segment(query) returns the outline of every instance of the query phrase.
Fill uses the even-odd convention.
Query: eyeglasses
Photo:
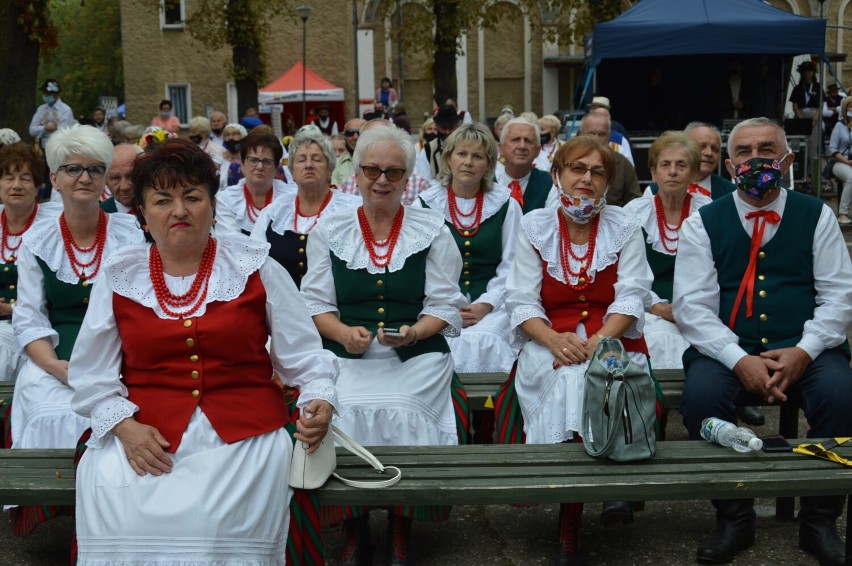
[[[77,164],[69,164],[60,166],[57,170],[60,171],[64,171],[67,176],[74,178],[80,178],[85,170],[91,179],[99,179],[104,177],[107,168],[103,165],[92,165],[87,167]]]
[[[344,136],[347,137],[351,137],[360,134],[360,130],[356,129],[348,129],[344,131]]]
[[[589,167],[584,163],[576,161],[564,163],[564,166],[570,170],[574,174],[582,177],[589,171],[591,178],[595,181],[604,181],[607,177],[607,173],[604,167]]]
[[[377,180],[383,173],[389,182],[395,182],[400,180],[405,175],[406,169],[392,168],[385,170],[372,166],[361,166],[360,168],[365,176],[370,180]]]
[[[251,156],[252,157],[247,157],[245,161],[248,166],[254,168],[260,166],[263,168],[267,168],[271,167],[275,165],[275,161],[271,159],[262,159]]]

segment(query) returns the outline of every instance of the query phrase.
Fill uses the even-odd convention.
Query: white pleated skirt
[[[17,346],[14,331],[9,320],[2,320],[0,323],[0,381],[14,381],[25,360],[17,354]]]
[[[72,389],[38,367],[35,363],[28,359],[22,367],[15,384],[12,404],[11,425],[13,448],[75,448],[81,435],[90,425],[89,419],[79,416],[71,410],[70,403],[73,393]]]
[[[451,392],[453,362],[450,354],[430,353],[417,356],[403,363],[392,348],[384,346],[373,340],[369,349],[361,359],[339,359],[340,371],[336,384],[338,399],[342,407],[342,413],[334,418],[334,424],[359,443],[370,446],[413,445],[452,445],[458,442]]]
[[[77,532],[80,566],[279,566],[284,564],[289,520],[289,505],[292,491],[287,482],[292,449],[291,439],[284,428],[228,445],[218,436],[204,413],[198,407],[192,416],[176,453],[172,455],[173,469],[170,474],[138,476],[129,465],[122,443],[114,436],[102,438],[102,447],[89,446],[77,471]]]
[[[530,341],[523,348],[520,354],[515,379],[515,387],[524,420],[524,429],[527,444],[550,444],[562,442],[573,438],[574,432],[583,431],[582,422],[585,375],[589,362],[577,365],[563,366],[558,369],[553,369],[554,356],[546,347]],[[647,371],[647,360],[645,354],[628,352],[631,360]]]
[[[462,329],[460,337],[447,338],[455,364],[455,371],[459,373],[466,373],[509,372],[517,357],[518,351],[511,343],[510,319],[505,309],[501,307],[485,316],[477,324]]]
[[[651,366],[655,369],[683,369],[682,355],[689,346],[688,342],[683,338],[676,325],[658,316],[646,313],[643,333],[648,347]]]

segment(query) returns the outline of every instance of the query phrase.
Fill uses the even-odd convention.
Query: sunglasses
[[[377,180],[383,173],[389,182],[395,182],[401,180],[405,173],[405,169],[393,168],[385,170],[372,166],[361,166],[360,168],[365,176],[370,180]]]
[[[348,129],[344,131],[344,136],[346,137],[350,137],[361,134],[359,133],[361,132],[357,129]]]

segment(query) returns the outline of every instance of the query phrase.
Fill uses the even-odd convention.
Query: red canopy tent
[[[336,121],[341,132],[345,118],[344,109],[345,97],[343,89],[327,81],[308,67],[304,68],[305,85],[303,89],[303,61],[297,61],[294,65],[278,78],[259,90],[258,100],[261,105],[278,104],[283,105],[282,116],[286,118],[287,114],[292,114],[294,121],[298,126],[300,121],[303,96],[307,104],[307,113],[309,117],[316,114],[315,109],[321,103],[327,104],[330,109],[332,119]]]

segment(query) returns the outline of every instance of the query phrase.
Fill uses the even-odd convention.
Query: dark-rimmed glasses
[[[91,179],[99,179],[104,177],[107,168],[103,165],[93,165],[85,167],[78,164],[67,164],[58,167],[57,171],[64,171],[66,175],[73,178],[77,178],[81,177],[84,171],[88,173]]]
[[[345,130],[344,131],[344,136],[346,137],[350,137],[361,134],[359,129],[347,129]]]
[[[252,156],[246,158],[246,163],[249,167],[254,168],[260,166],[263,168],[267,168],[271,167],[275,165],[275,161],[272,159],[263,159]]]
[[[605,181],[607,177],[606,169],[602,167],[589,167],[584,163],[577,161],[564,163],[564,166],[574,174],[582,177],[589,171],[591,178],[595,181]]]
[[[361,166],[360,168],[365,176],[370,180],[377,180],[383,173],[389,182],[395,182],[401,180],[406,171],[405,169],[395,168],[391,168],[384,170],[374,166]]]

